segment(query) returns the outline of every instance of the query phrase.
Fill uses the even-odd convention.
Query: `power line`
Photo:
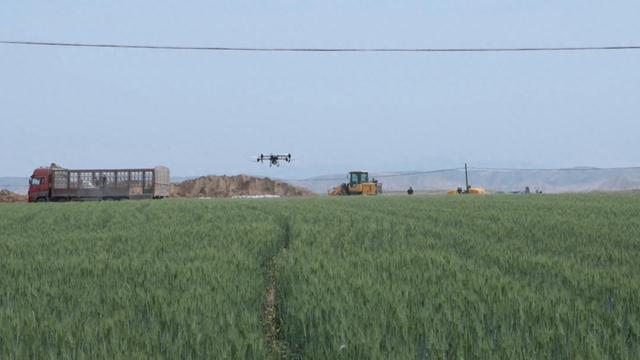
[[[569,168],[498,168],[476,167],[469,167],[469,170],[486,171],[566,171],[570,172],[589,171],[603,171],[626,170],[640,170],[640,167],[619,167],[599,168],[595,168],[587,167],[583,168],[579,167]]]
[[[388,174],[381,173],[383,174],[370,173],[372,177],[378,178],[401,177],[405,177],[418,175],[431,174],[458,171],[464,170],[464,168],[452,168],[450,169],[446,169],[430,170],[422,171],[404,172]],[[339,177],[325,177],[317,178],[295,179],[279,179],[283,181],[294,182],[312,182],[329,181],[342,180],[346,178],[346,176]]]
[[[276,179],[278,180],[288,182],[312,182],[331,181],[342,180],[346,178],[346,176],[342,176],[338,177],[332,177],[314,178],[294,179]]]
[[[472,48],[362,48],[358,47],[350,48],[295,47],[234,47],[212,46],[173,46],[138,44],[81,43],[58,42],[19,41],[7,40],[0,40],[0,44],[10,45],[33,46],[69,47],[102,48],[137,49],[160,50],[199,51],[238,52],[420,52],[431,53],[454,52],[545,52],[568,51],[600,51],[623,50],[640,50],[640,45],[604,46],[549,47],[516,47]]]
[[[395,174],[388,174],[376,175],[377,178],[401,177],[406,177],[411,176],[431,174],[450,172],[454,172],[464,170],[464,168],[452,168],[450,169],[443,169],[423,171],[407,172],[403,172]]]
[[[578,167],[570,168],[502,168],[480,167],[468,167],[468,170],[483,171],[555,171],[569,172],[592,171],[604,171],[627,170],[640,170],[640,166],[635,167],[620,167],[598,168],[582,168]],[[405,172],[401,172],[388,174],[382,173],[380,174],[370,173],[372,177],[379,178],[401,177],[405,177],[451,172],[463,171],[465,169],[461,167],[462,168],[453,168],[432,170]],[[324,177],[316,178],[294,179],[278,179],[282,181],[293,182],[314,182],[343,180],[347,176],[342,176],[340,177]]]

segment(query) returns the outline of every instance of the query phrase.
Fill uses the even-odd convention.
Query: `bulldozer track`
[[[283,235],[276,251],[263,261],[263,271],[264,269],[266,287],[265,294],[264,316],[263,320],[264,326],[265,338],[268,345],[274,358],[286,359],[290,357],[290,353],[288,344],[286,340],[279,312],[277,292],[278,291],[277,276],[277,265],[278,257],[282,251],[288,248],[290,241],[290,224],[284,219],[281,224]]]

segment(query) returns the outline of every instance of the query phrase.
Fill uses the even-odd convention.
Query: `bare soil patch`
[[[291,185],[287,183],[267,178],[261,178],[244,175],[239,175],[235,176],[207,176],[185,181],[172,185],[171,196],[191,198],[198,197],[222,197],[263,195],[292,196],[309,196],[314,194],[310,191],[303,188]]]
[[[0,203],[8,203],[25,202],[27,201],[27,197],[28,196],[24,195],[17,194],[8,190],[6,190],[2,189],[1,191],[0,189]]]

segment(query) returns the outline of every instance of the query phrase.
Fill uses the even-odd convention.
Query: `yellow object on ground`
[[[474,187],[470,188],[466,191],[462,189],[462,188],[449,190],[447,193],[449,195],[465,195],[469,194],[474,195],[480,195],[487,194],[486,190],[482,188],[472,188]]]

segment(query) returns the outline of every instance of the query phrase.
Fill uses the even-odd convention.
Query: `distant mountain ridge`
[[[509,192],[522,191],[528,186],[532,191],[538,189],[546,193],[607,191],[624,191],[640,189],[640,168],[616,169],[601,169],[589,167],[552,170],[481,170],[473,169],[469,170],[469,182],[471,186],[484,188],[491,192]],[[453,170],[433,173],[419,172],[372,173],[369,178],[375,178],[383,184],[383,191],[391,192],[404,191],[411,186],[417,191],[430,192],[441,192],[465,186],[465,179],[464,170]],[[293,184],[299,185],[318,193],[325,193],[332,187],[347,180],[346,175],[327,175],[309,179],[289,181]]]
[[[26,194],[28,190],[29,184],[29,177],[0,177],[0,190],[3,189],[8,190],[14,193],[21,194]]]

